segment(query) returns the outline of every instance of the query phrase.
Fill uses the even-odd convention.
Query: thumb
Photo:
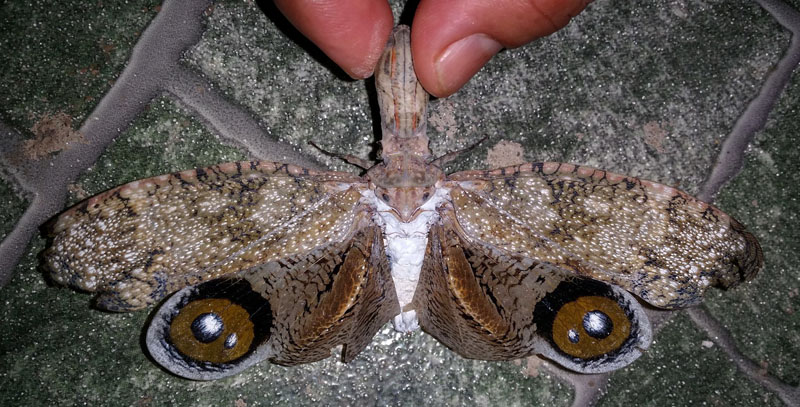
[[[583,10],[591,0],[421,0],[413,20],[412,41],[412,54],[417,75],[424,88],[436,97],[444,97],[453,93],[466,83],[494,55],[503,48],[514,48],[525,44],[537,38],[551,34],[566,25],[572,18]]]
[[[353,78],[365,78],[370,76],[384,48],[393,24],[391,11],[386,0],[275,0],[275,4],[293,25],[316,45],[330,58]]]

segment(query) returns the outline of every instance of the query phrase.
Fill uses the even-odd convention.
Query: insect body
[[[98,293],[97,307],[117,311],[141,309],[176,291],[157,311],[147,331],[147,346],[154,359],[176,374],[193,379],[213,379],[233,374],[261,360],[290,365],[328,358],[332,348],[343,344],[343,361],[352,360],[388,320],[401,332],[421,328],[464,357],[501,361],[539,354],[577,372],[603,372],[622,367],[636,359],[651,341],[650,323],[634,295],[653,306],[672,309],[696,305],[709,286],[731,287],[754,276],[762,266],[762,252],[756,239],[738,222],[712,206],[667,186],[590,168],[560,163],[527,164],[489,171],[465,171],[446,176],[432,161],[425,132],[427,95],[416,80],[410,56],[408,27],[397,27],[375,71],[384,133],[382,161],[361,177],[336,172],[317,172],[293,166],[266,162],[230,163],[137,181],[91,198],[59,216],[45,260],[56,282]]]

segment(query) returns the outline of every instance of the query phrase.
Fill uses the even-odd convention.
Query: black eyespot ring
[[[213,298],[201,298],[184,305],[170,323],[169,330],[169,340],[181,354],[199,362],[220,363],[228,363],[241,357],[247,353],[256,337],[255,325],[248,310],[239,304],[233,303],[229,299]]]
[[[632,326],[629,317],[615,300],[607,297],[587,295],[579,297],[574,300],[562,305],[555,314],[553,319],[551,337],[558,349],[572,357],[577,357],[583,359],[590,359],[614,352],[621,348],[630,337]]]
[[[635,318],[635,311],[621,295],[616,293],[610,285],[594,280],[576,278],[562,281],[556,288],[537,303],[534,312],[534,318],[537,322],[537,329],[550,343],[555,351],[565,356],[574,363],[616,357],[629,354],[638,342],[640,321]]]

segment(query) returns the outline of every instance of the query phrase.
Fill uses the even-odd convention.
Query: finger
[[[362,79],[371,75],[385,45],[393,25],[393,19],[387,0],[275,0],[275,4],[293,25],[316,45],[330,58],[353,78]]]
[[[428,92],[439,97],[448,96],[460,88],[500,49],[518,47],[535,39],[552,33],[563,27],[592,0],[421,0],[414,17],[411,43],[415,69],[420,81]]]

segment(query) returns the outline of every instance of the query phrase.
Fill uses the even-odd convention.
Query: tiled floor
[[[307,145],[312,140],[326,149],[369,157],[376,141],[373,119],[376,108],[368,99],[368,84],[347,80],[281,19],[269,2],[207,1],[124,2],[10,2],[0,5],[0,232],[3,237],[0,255],[0,323],[0,405],[352,405],[356,404],[559,405],[798,405],[800,377],[800,191],[796,185],[800,158],[800,80],[792,72],[800,60],[798,1],[715,1],[665,0],[646,3],[598,0],[561,32],[519,49],[501,53],[457,95],[431,103],[431,145],[436,155],[468,146],[486,135],[490,139],[452,165],[449,171],[502,165],[494,146],[502,140],[518,143],[527,161],[564,161],[584,164],[674,185],[714,202],[754,231],[764,248],[766,267],[755,281],[728,292],[713,290],[698,309],[672,313],[653,311],[658,327],[655,343],[637,363],[609,375],[580,376],[534,359],[512,364],[463,360],[421,332],[402,337],[386,327],[354,362],[345,365],[333,359],[290,369],[264,363],[231,378],[207,383],[185,381],[160,370],[141,349],[141,334],[149,312],[110,314],[89,308],[90,296],[46,284],[36,255],[46,246],[38,226],[74,202],[128,181],[172,171],[249,158],[353,171]],[[741,160],[744,169],[730,181]]]

